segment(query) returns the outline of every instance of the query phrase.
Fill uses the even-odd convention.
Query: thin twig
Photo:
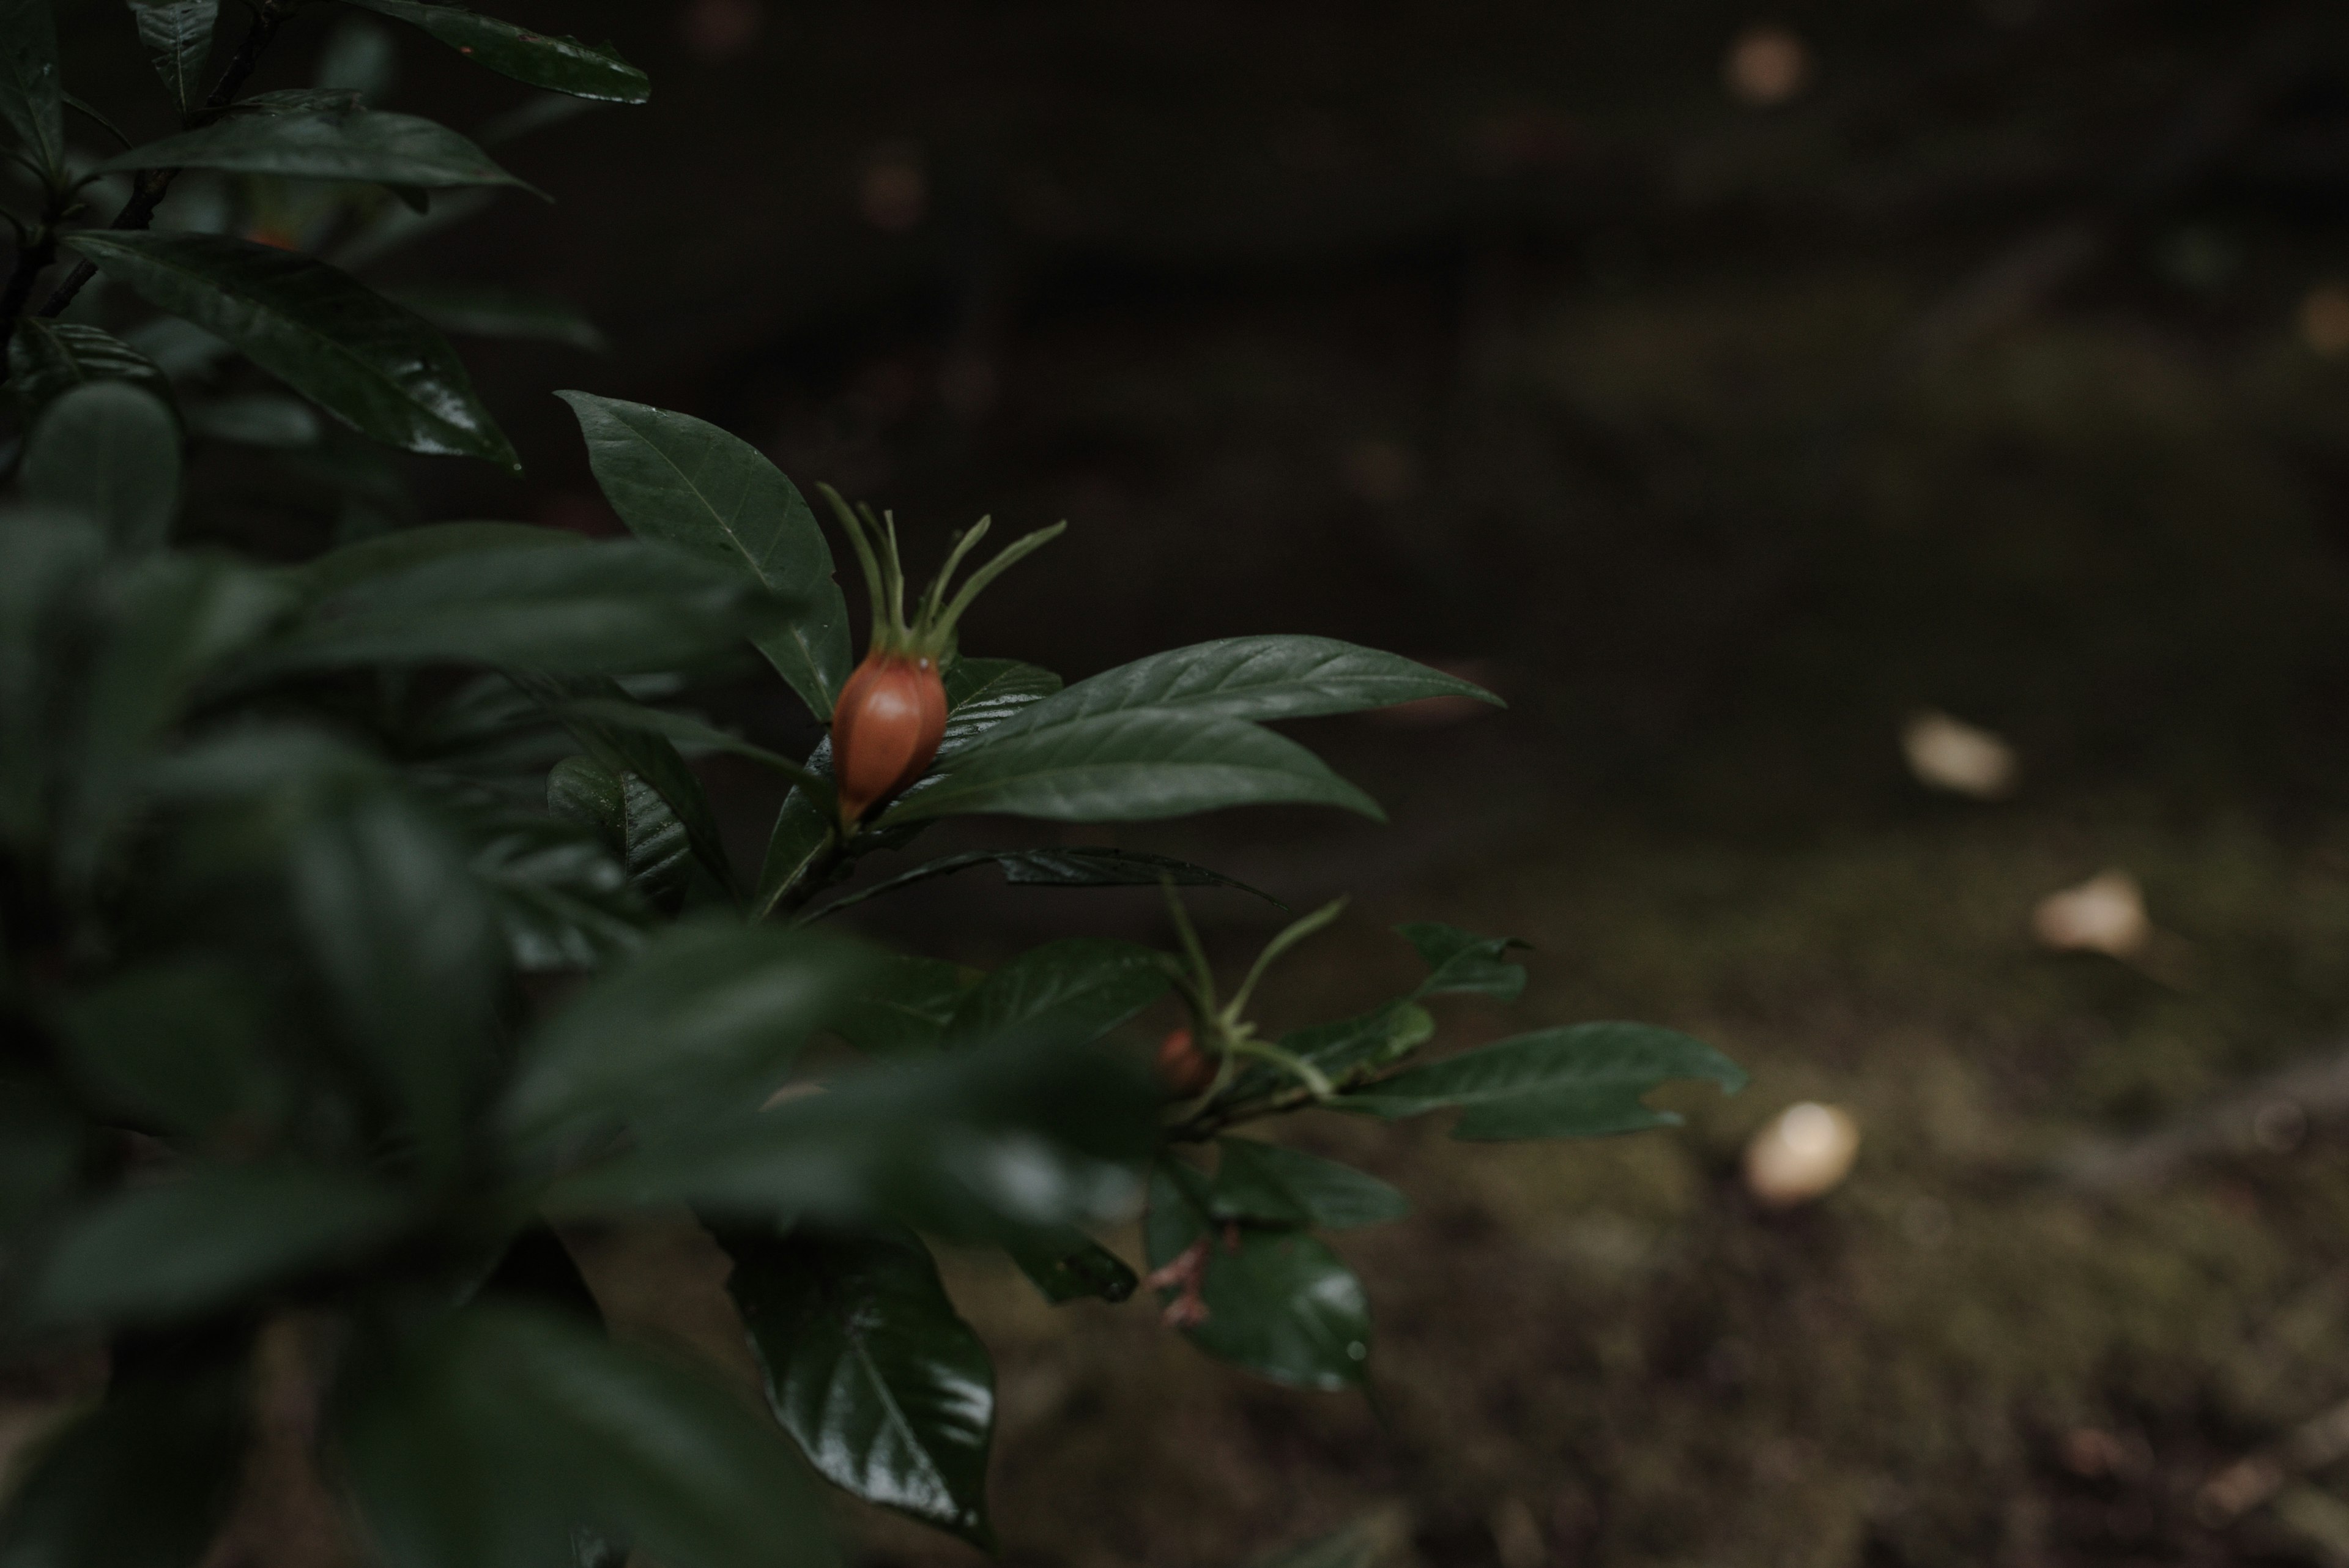
[[[282,0],[257,0],[246,36],[205,103],[186,118],[191,129],[206,125],[232,104],[283,23]],[[116,231],[140,231],[148,229],[180,171],[174,169],[140,170],[134,175],[132,194],[109,228]],[[97,272],[95,265],[84,259],[73,270],[43,304],[39,314],[47,318],[60,316]]]

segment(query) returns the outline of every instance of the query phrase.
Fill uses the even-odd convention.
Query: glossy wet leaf
[[[464,136],[426,119],[375,110],[319,108],[271,114],[229,115],[202,128],[138,146],[99,165],[100,171],[123,172],[150,168],[189,168],[282,179],[373,182],[427,190],[506,185],[540,193],[500,167]]]
[[[987,1551],[994,1547],[986,1508],[987,1467],[994,1415],[994,1376],[986,1348],[947,1296],[926,1248],[911,1234],[899,1231],[835,1232],[802,1227],[781,1236],[731,1231],[720,1239],[736,1263],[728,1283],[759,1355],[772,1409],[819,1472],[854,1495],[960,1535]]]
[[[1019,955],[994,971],[959,1002],[949,1030],[953,1035],[974,1041],[1016,1031],[1041,1032],[1058,1039],[1095,1040],[1164,995],[1170,982],[1156,950],[1111,939],[1076,938],[1048,943]]]
[[[5,124],[17,149],[36,168],[55,179],[66,169],[63,99],[53,0],[0,0],[0,123]]]
[[[754,919],[770,919],[781,911],[787,898],[804,898],[812,889],[802,885],[833,842],[836,831],[832,813],[814,793],[794,787],[786,796],[771,830],[751,908]],[[812,751],[804,765],[823,780],[832,777],[830,741],[828,736]]]
[[[153,550],[163,545],[179,507],[181,483],[181,430],[169,407],[150,392],[126,380],[95,380],[69,390],[47,406],[27,440],[21,479],[26,498],[38,504],[81,513],[101,524],[119,549],[134,553]]]
[[[615,774],[589,757],[573,757],[557,763],[549,775],[548,805],[555,815],[594,828],[619,864],[625,883],[650,908],[673,916],[680,907],[690,878],[693,847],[681,822],[659,794],[635,773]]]
[[[950,711],[937,753],[942,760],[967,749],[982,735],[1037,702],[1060,691],[1064,684],[1059,675],[1037,666],[1009,659],[959,659],[947,668],[943,681]]]
[[[957,1010],[984,977],[983,972],[942,960],[903,955],[891,957],[872,971],[832,1027],[854,1049],[879,1056],[938,1047],[952,1028]]]
[[[541,1147],[577,1130],[623,1124],[647,1135],[690,1122],[711,1110],[755,1109],[783,1084],[802,1047],[812,1033],[831,1023],[871,971],[874,960],[855,944],[815,932],[721,922],[675,927],[577,996],[526,1041],[503,1105],[506,1124],[524,1143]]]
[[[572,705],[580,698],[622,699],[626,696],[616,683],[598,677],[555,678],[516,674],[514,682],[558,720],[592,761],[616,779],[637,781],[668,808],[693,857],[730,892],[736,888],[717,816],[699,781],[672,742],[657,732],[608,722]],[[624,796],[626,831],[624,847],[632,881],[642,878],[649,890],[658,866],[669,856],[666,826],[648,805],[631,794]]]
[[[1680,1117],[1645,1106],[1642,1096],[1668,1081],[1692,1078],[1709,1079],[1732,1094],[1744,1085],[1745,1074],[1712,1047],[1683,1034],[1656,1026],[1624,1023],[1596,1023],[1535,1032],[1413,1069],[1342,1098],[1338,1104],[1392,1118],[1456,1107],[1463,1110],[1453,1136],[1470,1140],[1597,1137],[1675,1125]]]
[[[1064,1225],[1013,1232],[1003,1239],[1002,1247],[1049,1303],[1058,1305],[1082,1300],[1099,1300],[1115,1304],[1129,1299],[1140,1282],[1137,1273],[1116,1254],[1072,1227]]]
[[[822,911],[823,915],[900,889],[978,867],[993,866],[1000,869],[1007,883],[1022,886],[1083,888],[1159,886],[1170,882],[1178,886],[1224,887],[1245,891],[1285,909],[1278,900],[1253,887],[1196,865],[1170,857],[1104,847],[1072,846],[1023,849],[975,851],[942,857],[858,889],[833,901]]]
[[[578,98],[635,104],[649,99],[649,79],[608,47],[592,47],[569,37],[539,33],[455,5],[420,4],[416,0],[347,0],[349,4],[416,26],[481,67],[544,89]]]
[[[250,1435],[248,1388],[241,1366],[202,1364],[117,1374],[101,1405],[36,1444],[17,1460],[15,1490],[0,1516],[0,1568],[190,1568],[203,1558],[233,1503]]]
[[[1516,1001],[1522,994],[1527,978],[1525,969],[1506,957],[1512,951],[1528,950],[1529,944],[1516,939],[1485,938],[1442,923],[1425,922],[1402,925],[1395,930],[1413,945],[1431,971],[1417,990],[1416,995],[1470,993],[1506,1002]]]
[[[1185,1331],[1187,1338],[1206,1353],[1280,1383],[1334,1392],[1362,1383],[1371,1337],[1367,1298],[1360,1281],[1327,1246],[1301,1231],[1213,1222],[1195,1193],[1202,1179],[1192,1175],[1191,1192],[1163,1164],[1153,1179],[1144,1231],[1151,1265],[1163,1268],[1196,1241],[1206,1241],[1201,1296],[1207,1313],[1204,1322]]]
[[[1155,654],[1082,680],[1025,711],[999,732],[999,739],[1107,714],[1159,709],[1206,717],[1267,722],[1353,711],[1437,697],[1466,697],[1496,703],[1500,701],[1481,688],[1392,654],[1321,637],[1264,635],[1228,639]]]
[[[204,101],[208,89],[202,78],[212,49],[220,0],[129,0],[140,38],[174,108],[183,112]]]
[[[1030,721],[1059,699],[1048,699],[1002,724],[902,798],[880,820],[884,826],[953,815],[995,813],[1069,821],[1150,821],[1243,805],[1302,804],[1334,805],[1382,820],[1377,804],[1296,742],[1247,722],[1170,711],[1105,711],[1039,727]]]
[[[169,402],[173,394],[168,379],[155,361],[119,338],[94,327],[33,317],[20,320],[9,348],[10,380],[16,393],[36,410],[75,388],[98,381],[120,381],[134,385]]]
[[[598,484],[632,532],[740,570],[758,585],[792,597],[800,607],[791,618],[756,640],[757,646],[816,717],[827,720],[852,663],[845,599],[833,577],[833,557],[811,510],[792,482],[750,444],[704,421],[649,407],[570,390],[560,394],[578,417]]]
[[[728,1390],[654,1352],[615,1342],[562,1312],[483,1302],[392,1347],[360,1345],[335,1421],[335,1441],[367,1535],[387,1568],[571,1568],[574,1535],[579,1528],[632,1537],[645,1552],[675,1568],[771,1568],[778,1563],[830,1564],[815,1502],[787,1437]]]
[[[575,308],[550,296],[526,291],[476,286],[438,284],[389,290],[387,296],[451,335],[502,339],[552,342],[595,353],[609,353],[612,344],[603,331]]]
[[[196,1316],[313,1269],[351,1260],[389,1238],[410,1215],[408,1197],[368,1177],[283,1159],[241,1165],[205,1165],[160,1181],[119,1192],[68,1220],[58,1241],[36,1268],[29,1308],[43,1322],[149,1323]]]
[[[1131,1198],[1131,1167],[1156,1144],[1159,1097],[1154,1085],[1128,1063],[1106,1054],[1024,1044],[903,1058],[842,1075],[819,1092],[795,1096],[761,1113],[711,1119],[685,1134],[646,1144],[559,1181],[548,1197],[555,1212],[578,1213],[682,1202],[720,1219],[788,1220],[802,1216],[846,1225],[892,1218],[946,1236],[988,1238],[1019,1228],[1104,1217]]]
[[[484,458],[518,473],[519,458],[476,395],[463,364],[434,327],[336,268],[309,256],[222,235],[80,231],[67,243],[150,303],[226,339],[258,365],[362,433],[410,452]]]
[[[1409,1202],[1392,1186],[1347,1166],[1281,1146],[1254,1139],[1226,1137],[1217,1141],[1220,1157],[1207,1202],[1216,1218],[1290,1226],[1308,1226],[1334,1230],[1384,1223],[1409,1214]]]

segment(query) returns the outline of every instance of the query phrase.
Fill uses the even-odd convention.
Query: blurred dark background
[[[612,528],[554,386],[689,410],[755,441],[791,472],[888,505],[930,546],[978,514],[1072,530],[982,603],[965,646],[1082,674],[1161,647],[1255,629],[1319,632],[1392,648],[1487,680],[1510,711],[1321,724],[1309,736],[1390,805],[1386,830],[1275,812],[1116,836],[1202,857],[1306,905],[1350,888],[1358,915],[1303,962],[1274,1011],[1358,1007],[1402,983],[1388,919],[1436,917],[1536,941],[1526,1006],[1447,1019],[1460,1039],[1565,1017],[1640,1015],[1702,1032],[1758,1071],[1738,1101],[1688,1097],[1689,1130],[1595,1148],[1463,1149],[1425,1130],[1299,1129],[1411,1189],[1419,1216],[1349,1243],[1380,1314],[1374,1400],[1270,1390],[1196,1359],[1137,1307],[1046,1312],[975,1261],[957,1288],[1003,1354],[1006,1555],[1027,1564],[1232,1563],[1372,1510],[1422,1564],[2349,1562],[2349,1278],[2341,1018],[2349,999],[2349,14],[2333,0],[1840,0],[1813,4],[785,4],[779,0],[508,0],[502,14],[617,45],[656,81],[649,108],[596,112],[498,150],[557,205],[512,197],[370,271],[546,290],[586,313],[612,349],[469,343],[468,358],[531,472],[402,462],[416,513]],[[998,889],[982,874],[875,907],[869,929],[978,962],[1047,932],[1159,934],[1149,898]],[[1848,1106],[1864,1136],[1852,1179],[1815,1205],[1765,1211],[1738,1176],[1746,1137],[1799,1097]],[[1927,788],[1899,744],[1918,711],[1944,710],[2012,743],[2021,787],[1994,801]],[[382,103],[477,127],[523,97],[409,36]],[[2056,952],[2034,906],[2106,867],[2142,891],[2153,935]],[[128,121],[154,117],[117,6],[87,0],[69,16],[69,75]],[[201,482],[223,534],[268,539],[283,497],[250,455],[214,452]],[[762,741],[805,740],[809,723],[748,683],[710,700]],[[345,13],[302,16],[267,86],[304,80]],[[963,1549],[865,1519],[878,1561],[959,1561]],[[1237,955],[1272,918],[1221,894],[1201,910]],[[772,793],[715,763],[753,857]]]

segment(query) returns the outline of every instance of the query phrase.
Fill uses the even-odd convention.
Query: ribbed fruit
[[[867,657],[844,685],[835,705],[832,732],[833,766],[843,824],[852,824],[919,778],[934,760],[944,734],[948,711],[942,680],[935,659],[876,651]]]

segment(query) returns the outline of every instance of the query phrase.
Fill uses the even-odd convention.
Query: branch
[[[210,122],[233,103],[281,26],[288,0],[256,0],[250,26],[238,50],[203,105],[188,116],[187,123],[191,130]],[[134,176],[133,193],[110,226],[115,231],[147,230],[179,172],[176,169],[141,170]],[[87,260],[80,262],[44,303],[39,314],[47,318],[60,316],[98,271],[94,265]]]

